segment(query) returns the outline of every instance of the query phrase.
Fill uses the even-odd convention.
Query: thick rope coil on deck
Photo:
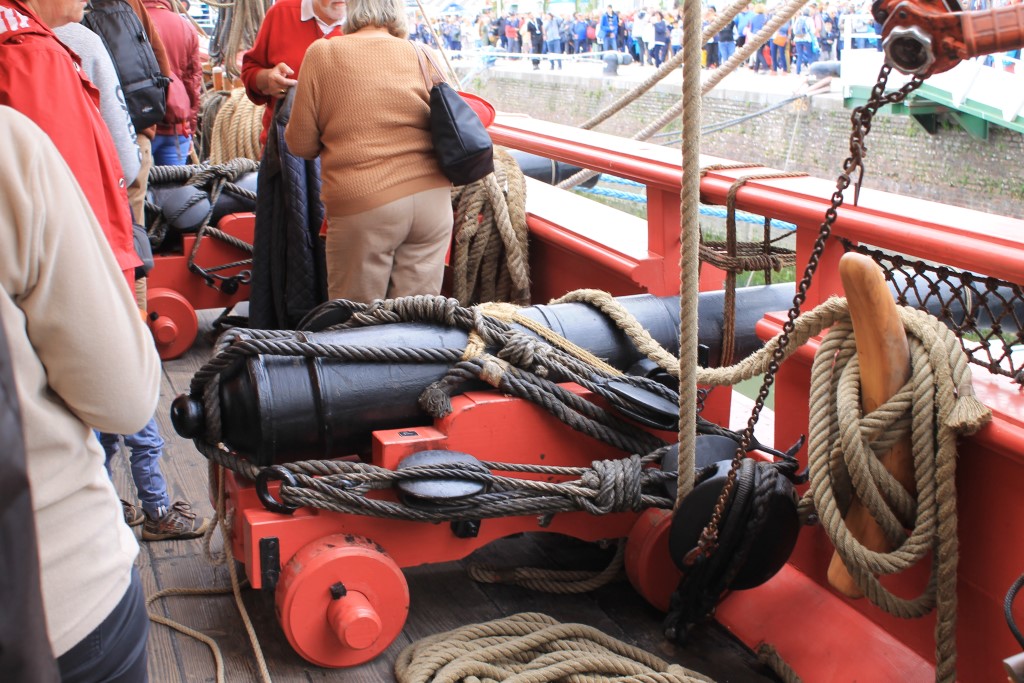
[[[261,160],[259,138],[262,128],[262,119],[265,106],[252,104],[242,88],[237,88],[231,91],[230,95],[217,112],[210,143],[210,163],[216,164],[223,163],[236,158],[247,158],[257,161]]]
[[[668,663],[652,654],[613,638],[592,627],[581,624],[563,624],[546,615],[538,613],[521,613],[505,618],[469,626],[428,637],[413,643],[400,653],[394,666],[397,683],[476,683],[493,682],[540,683],[571,680],[575,683],[599,683],[613,681],[632,681],[648,683],[711,683],[711,679],[677,665]]]
[[[955,335],[933,316],[902,306],[899,310],[911,348],[911,379],[890,401],[865,417],[860,415],[859,370],[851,325],[846,321],[834,326],[822,342],[812,368],[811,405],[809,444],[810,492],[820,520],[847,567],[866,596],[886,612],[904,618],[919,617],[937,607],[936,640],[936,681],[956,680],[956,572],[958,557],[955,476],[957,434],[972,434],[991,419],[991,412],[975,398],[966,357]],[[842,519],[853,489],[896,548],[891,553],[868,550],[854,538]],[[934,552],[933,571],[922,594],[909,600],[888,592],[874,575],[898,573],[919,561]],[[917,493],[916,501],[882,466],[875,454],[883,453],[910,431]]]
[[[515,159],[505,149],[497,148],[495,152],[495,172],[476,182],[452,189],[455,218],[455,239],[451,256],[452,296],[464,305],[495,301],[504,301],[527,306],[530,301],[530,276],[527,249],[527,231],[525,208],[525,178]]]

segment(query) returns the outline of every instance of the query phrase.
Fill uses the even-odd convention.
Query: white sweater
[[[55,656],[60,656],[95,629],[122,598],[130,582],[130,569],[139,549],[131,530],[125,525],[117,494],[104,469],[104,453],[89,428],[115,433],[134,433],[147,423],[156,408],[161,369],[154,345],[89,205],[53,143],[33,122],[8,107],[0,109],[0,211],[0,314],[9,345],[22,416],[29,477],[39,549],[43,598],[49,636]]]

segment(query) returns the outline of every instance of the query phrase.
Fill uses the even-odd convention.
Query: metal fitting
[[[927,76],[931,67],[936,61],[932,40],[931,36],[917,26],[894,27],[883,41],[883,49],[890,63],[898,70],[905,74]]]
[[[1024,683],[1024,652],[1022,652],[1007,658],[1003,660],[1004,667],[1008,677],[1008,680],[1012,683]]]

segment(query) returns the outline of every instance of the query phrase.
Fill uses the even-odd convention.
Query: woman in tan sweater
[[[349,0],[345,35],[315,41],[305,55],[285,139],[292,153],[308,159],[321,158],[322,197],[328,217],[326,244],[329,297],[365,302],[377,299],[440,292],[445,257],[453,225],[449,180],[441,173],[432,144],[429,127],[429,97],[415,47],[409,40],[401,0]]]

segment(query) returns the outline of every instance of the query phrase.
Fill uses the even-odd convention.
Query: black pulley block
[[[726,481],[732,460],[720,460],[712,466],[702,469],[700,477],[691,491],[675,509],[669,537],[669,551],[674,563],[685,571],[687,565],[686,557],[697,546],[703,530],[711,520],[717,500]],[[745,459],[737,473],[737,479],[731,496],[727,502],[719,524],[718,548],[715,555],[723,554],[732,548],[738,538],[736,531],[739,520],[745,516],[750,498],[750,493],[754,483],[753,462]]]
[[[774,478],[774,485],[763,501],[754,501],[755,505],[766,506],[765,518],[752,538],[747,540],[750,545],[745,560],[730,585],[730,589],[741,590],[753,588],[766,582],[780,570],[788,560],[796,544],[801,526],[797,509],[797,497],[792,481],[780,474]],[[761,462],[756,465],[758,481],[772,464]]]
[[[782,568],[794,548],[800,530],[795,489],[789,478],[777,470],[777,465],[747,458],[737,471],[737,480],[719,523],[718,546],[706,561],[712,563],[700,576],[709,583],[708,590],[718,592],[728,589],[748,589],[764,583]],[[703,530],[711,520],[715,505],[728,477],[736,444],[730,438],[710,435],[698,438],[698,444],[707,439],[698,460],[699,481],[675,511],[669,538],[669,552],[675,564],[686,573],[688,555],[697,545]],[[710,465],[702,465],[701,461],[728,450],[728,457]],[[725,576],[732,576],[727,585],[712,585]]]
[[[403,502],[411,507],[432,508],[461,502],[486,491],[488,485],[482,481],[450,477],[427,477],[397,481],[396,487]],[[423,466],[442,466],[470,471],[489,472],[477,459],[466,453],[444,450],[428,450],[415,453],[403,459],[396,468],[397,472]]]
[[[732,460],[738,446],[735,440],[725,436],[710,434],[702,434],[697,436],[695,444],[695,470],[698,474],[708,467],[716,464],[722,460]],[[678,472],[678,444],[673,444],[662,458],[661,468],[665,472]],[[665,481],[665,493],[674,501],[677,494],[677,482],[673,479]]]
[[[605,388],[627,402],[623,405],[616,405],[615,409],[622,414],[635,420],[641,424],[656,429],[670,431],[678,431],[678,416],[679,410],[678,403],[667,399],[649,390],[626,381],[610,380],[605,383]]]

